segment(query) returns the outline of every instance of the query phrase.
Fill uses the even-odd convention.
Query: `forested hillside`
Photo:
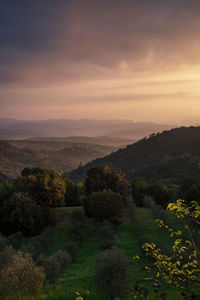
[[[110,163],[115,167],[120,168],[126,175],[129,180],[133,180],[139,177],[143,178],[149,181],[155,181],[160,180],[166,183],[171,184],[179,182],[183,177],[194,176],[199,176],[200,148],[200,127],[180,127],[182,128],[177,128],[157,134],[150,135],[149,138],[145,138],[123,149],[119,149],[116,153],[113,153],[103,158],[95,160],[76,170],[71,172],[71,178],[76,181],[82,181],[84,178],[87,170],[92,167]]]
[[[80,163],[84,164],[98,157],[102,157],[112,152],[117,150],[120,146],[98,145],[86,143],[73,143],[67,142],[45,141],[0,141],[0,172],[5,175],[12,177],[14,177],[19,174],[21,170],[25,167],[35,167],[52,168],[60,172],[67,172],[72,170],[78,167]]]

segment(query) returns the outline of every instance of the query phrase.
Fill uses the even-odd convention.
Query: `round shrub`
[[[127,260],[121,252],[117,249],[110,249],[112,250],[107,250],[100,253],[97,258],[95,272],[96,278],[99,285],[102,291],[108,296],[112,299],[122,296],[126,290],[127,287],[128,277]]]
[[[146,194],[142,200],[142,206],[145,208],[152,208],[155,204],[155,202],[151,196],[148,196]]]
[[[101,239],[100,242],[99,249],[103,251],[108,249],[112,249],[114,245],[113,241],[112,239],[104,238],[105,239]]]
[[[79,248],[77,243],[74,241],[71,241],[67,242],[67,243],[64,248],[65,251],[70,254],[73,262],[75,261],[78,254],[78,248]]]
[[[99,237],[103,239],[111,239],[109,240],[113,239],[113,231],[111,227],[111,224],[108,222],[104,221],[104,222],[100,227],[98,233]]]
[[[61,271],[61,265],[59,261],[58,261],[56,256],[50,256],[50,257],[45,259],[42,266],[44,267],[45,273],[47,280],[49,280],[50,283],[54,283],[58,277]]]

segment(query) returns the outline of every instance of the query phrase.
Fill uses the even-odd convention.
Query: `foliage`
[[[2,206],[0,206],[0,227],[2,231],[7,234],[14,233],[20,231],[26,236],[29,236],[37,234],[41,231],[41,229],[45,227],[53,222],[51,215],[51,213],[48,208],[42,207],[38,205],[30,198],[29,194],[25,193],[14,193],[12,196],[2,203]]]
[[[157,220],[159,226],[167,230],[170,236],[173,240],[171,255],[167,255],[162,252],[154,243],[144,243],[143,248],[146,253],[146,255],[152,258],[154,263],[153,267],[148,268],[153,275],[154,273],[154,278],[162,277],[169,285],[172,285],[182,290],[184,295],[190,294],[194,292],[192,289],[191,283],[199,283],[198,275],[200,274],[199,263],[199,250],[196,245],[192,236],[190,228],[187,223],[184,228],[188,231],[188,239],[184,239],[183,235],[181,230],[175,231],[167,225],[161,220]],[[168,205],[168,209],[175,212],[178,218],[187,219],[191,219],[197,224],[199,224],[200,211],[200,207],[197,202],[192,202],[190,207],[186,205],[183,200],[177,200],[177,203],[171,203]]]
[[[116,193],[110,190],[105,190],[101,192],[92,193],[91,197],[90,198],[90,209],[91,215],[97,222],[101,222],[105,220],[106,220],[113,224],[119,224],[122,220],[123,215],[124,207],[123,197],[118,193]]]
[[[73,183],[74,182],[67,177],[64,177],[66,185],[65,200],[65,205],[68,206],[80,206],[79,197],[79,191],[77,185]]]
[[[142,178],[150,182],[155,182],[160,181],[169,185],[174,184],[179,184],[181,180],[185,177],[185,173],[188,176],[199,176],[199,170],[198,163],[200,159],[199,141],[200,127],[190,126],[192,127],[183,127],[177,128],[150,136],[149,138],[144,138],[139,141],[103,158],[97,159],[79,168],[71,173],[72,180],[81,181],[85,178],[88,169],[111,163],[113,167],[121,169],[128,179],[128,180],[133,181],[138,178]]]
[[[121,171],[120,169],[115,169],[110,165],[106,165],[98,167],[92,168],[87,171],[87,174],[84,185],[85,187],[85,194],[89,197],[92,193],[101,192],[104,190],[110,190],[123,196],[124,201],[125,203],[127,199],[130,195],[131,188],[129,183],[128,182],[124,177],[124,175]]]
[[[142,200],[142,206],[146,208],[151,208],[156,205],[155,204],[155,203],[152,197],[150,196],[145,195],[143,199]]]
[[[58,139],[50,138],[47,140],[42,138],[39,140],[21,140],[19,141],[15,140],[0,141],[0,154],[1,158],[0,173],[0,183],[2,183],[6,180],[10,180],[4,174],[8,175],[10,178],[14,178],[20,174],[21,170],[27,166],[33,167],[48,168],[54,169],[61,173],[70,171],[78,167],[81,161],[84,164],[98,157],[102,157],[118,149],[120,145],[115,146],[106,144],[98,144],[100,141],[96,140],[97,144],[90,143],[89,142],[78,137],[76,143],[72,140],[67,141],[65,137],[62,141]]]
[[[13,251],[12,255],[5,262],[0,272],[0,278],[1,292],[2,296],[16,295],[18,300],[20,293],[31,294],[37,294],[41,292],[45,278],[42,267],[37,267],[34,263],[30,254],[28,253],[24,253],[20,251]]]
[[[169,188],[164,184],[160,182],[151,183],[151,184],[146,182],[145,180],[139,178],[133,182],[132,187],[132,193],[133,199],[136,205],[139,206],[144,206],[144,201],[145,197],[151,197],[153,201],[157,204],[163,206],[161,207],[166,207],[169,202],[174,196],[175,190],[174,186],[173,186]]]
[[[79,246],[75,241],[68,241],[65,246],[64,249],[65,251],[71,255],[72,261],[73,262],[75,261],[78,254],[78,250]]]
[[[19,191],[27,192],[39,205],[44,206],[55,207],[60,206],[64,206],[65,195],[66,189],[65,181],[60,174],[53,170],[42,169],[38,168],[26,168],[21,172],[22,176],[18,178],[15,182],[16,189]]]
[[[156,204],[151,207],[151,211],[153,218],[157,219],[161,219],[162,221],[166,222],[167,218],[167,213],[165,209],[164,209],[159,205]]]
[[[100,253],[97,258],[96,266],[95,271],[97,281],[103,292],[111,298],[109,299],[113,299],[121,295],[125,292],[127,286],[128,276],[128,267],[126,258],[124,256],[119,250],[115,249],[111,249]]]
[[[41,234],[33,237],[30,239],[24,250],[30,252],[34,259],[38,259],[37,258],[40,254],[45,253],[48,251],[49,243],[53,233],[53,229],[51,228],[45,228],[47,229],[43,230]]]
[[[138,179],[133,182],[132,187],[132,196],[134,201],[137,206],[141,206],[143,205],[143,201],[144,197],[148,194],[148,188],[149,186],[147,182],[143,180],[138,178]]]
[[[64,251],[59,250],[52,255],[48,257],[39,257],[38,264],[45,268],[44,269],[46,275],[47,281],[48,279],[50,283],[54,283],[57,280],[61,273],[63,271],[69,267],[71,265],[72,261],[70,254],[69,254]]]
[[[106,221],[104,221],[103,224],[99,224],[100,228],[99,227],[98,235],[100,240],[99,245],[99,250],[103,250],[110,249],[114,247],[114,233],[110,223]]]

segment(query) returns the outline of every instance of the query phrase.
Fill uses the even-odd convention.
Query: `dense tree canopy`
[[[126,198],[130,196],[131,189],[130,185],[124,176],[120,169],[115,169],[110,165],[103,165],[105,166],[96,167],[92,168],[87,171],[87,175],[85,181],[85,191],[86,195],[90,195],[94,192],[98,192],[102,191],[106,189],[118,193],[122,195],[124,199],[125,202]]]
[[[105,190],[101,192],[92,193],[92,194],[89,201],[90,201],[90,212],[92,217],[97,221],[102,222],[103,220],[107,220],[111,223],[115,224],[119,224],[122,220],[123,212],[124,208],[123,197],[118,193],[116,193],[110,190]]]
[[[115,214],[118,220],[120,214],[121,216],[122,207],[126,205],[127,201],[130,197],[131,188],[129,182],[124,178],[124,174],[118,169],[113,169],[110,164],[104,166],[92,168],[88,170],[84,185],[85,189],[85,197],[83,200],[83,205],[85,212],[88,217],[93,217],[96,219],[112,218]],[[113,216],[111,211],[108,210],[113,210]],[[115,204],[116,206],[116,212],[115,209]],[[95,204],[97,206],[95,209]],[[110,212],[110,217],[108,216]]]
[[[18,192],[22,192],[20,191],[27,192],[39,205],[44,206],[55,207],[60,206],[64,206],[65,201],[65,197],[66,187],[65,181],[60,174],[53,170],[42,169],[36,168],[30,169],[32,168],[25,168],[22,172],[20,177],[15,181],[15,186]]]
[[[74,182],[67,177],[64,177],[65,182],[66,186],[65,199],[65,205],[68,206],[78,206],[80,205],[79,198],[79,193],[77,185],[73,183]]]
[[[25,193],[15,193],[4,201],[0,209],[0,230],[6,234],[17,232],[22,232],[26,236],[30,236],[40,233],[41,229],[49,225],[54,223],[54,219],[52,214],[48,207],[44,207],[39,205],[34,201],[30,198],[29,194]]]
[[[108,296],[109,296],[109,299],[113,299],[124,295],[129,277],[128,273],[127,260],[124,256],[119,250],[115,249],[110,249],[112,250],[107,250],[103,252],[99,253],[96,264],[95,273],[97,281],[103,292]]]
[[[161,205],[161,206],[166,208],[170,200],[178,199],[180,195],[180,191],[179,186],[175,185],[169,187],[161,182],[149,183],[142,179],[139,178],[133,182],[132,185],[132,191],[133,201],[134,201],[136,205],[141,206],[143,205],[143,200],[145,196],[149,196],[154,200],[156,204]]]
[[[85,178],[88,169],[107,164],[112,164],[114,168],[120,168],[131,182],[132,181],[138,178],[142,178],[152,183],[158,181],[164,182],[166,184],[180,184],[181,180],[186,176],[199,176],[199,169],[198,165],[200,160],[200,149],[199,145],[200,139],[200,127],[181,127],[153,135],[148,138],[144,138],[135,143],[117,151],[103,158],[96,159],[85,165],[71,172],[70,176],[74,180],[81,181]]]

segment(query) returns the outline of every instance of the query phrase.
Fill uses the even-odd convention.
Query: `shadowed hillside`
[[[13,177],[19,174],[24,167],[34,167],[51,168],[56,170],[60,172],[68,172],[78,167],[80,163],[84,164],[98,157],[102,157],[109,154],[113,151],[115,151],[120,147],[105,145],[98,145],[86,143],[75,143],[61,142],[61,143],[49,141],[0,141],[0,173]]]
[[[110,163],[115,167],[120,168],[126,175],[128,179],[132,180],[138,177],[141,177],[150,181],[161,180],[167,183],[174,183],[179,182],[180,179],[185,176],[199,176],[200,148],[200,127],[183,127],[165,131],[159,134],[152,134],[149,138],[145,138],[123,149],[119,149],[118,151],[101,159],[97,159],[71,172],[71,178],[76,181],[80,181],[84,179],[87,170],[92,167]]]

